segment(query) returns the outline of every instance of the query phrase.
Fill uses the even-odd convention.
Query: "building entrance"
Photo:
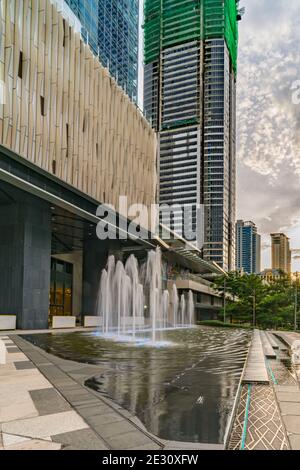
[[[51,260],[51,273],[50,296],[49,321],[51,322],[53,316],[72,316],[72,305],[73,283],[73,265],[69,263],[53,258]]]

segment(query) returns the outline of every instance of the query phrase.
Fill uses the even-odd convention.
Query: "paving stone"
[[[44,376],[39,373],[35,368],[34,370],[30,370],[20,371],[14,375],[10,375],[6,377],[5,382],[1,387],[0,394],[10,391],[14,392],[18,392],[18,390],[24,390],[26,391],[52,387],[48,380],[45,379]],[[6,395],[9,396],[9,394]]]
[[[48,389],[34,390],[29,392],[35,406],[38,411],[40,416],[57,413],[70,410],[71,408],[68,402],[53,388]]]
[[[162,450],[163,448],[163,446],[161,446],[153,442],[152,444],[150,443],[139,446],[136,446],[135,445],[134,450]]]
[[[285,415],[284,417],[283,415],[283,421],[285,425],[286,429],[288,433],[297,434],[299,434],[300,436],[300,416]]]
[[[62,447],[61,450],[64,451],[80,451],[81,449],[71,446],[64,446],[66,447]]]
[[[300,416],[300,403],[288,402],[281,402],[279,403],[282,414]]]
[[[5,450],[9,451],[18,450],[29,450],[27,451],[36,450],[45,450],[49,451],[52,450],[52,451],[61,449],[61,445],[60,444],[47,441],[43,440],[31,439],[28,441],[24,442],[6,447]]]
[[[22,435],[28,437],[37,438],[41,438],[87,428],[87,424],[82,419],[75,411],[69,411],[45,416],[41,416],[24,420],[15,421],[10,423],[3,423],[2,428],[3,432],[10,434]]]
[[[122,416],[115,412],[110,412],[110,413],[99,415],[94,415],[87,418],[86,419],[87,421],[92,427],[97,426],[105,426],[106,428],[106,425],[114,423],[118,423],[122,424],[122,422],[126,422]]]
[[[25,403],[18,403],[20,404],[13,403],[9,405],[0,407],[0,422],[4,423],[13,422],[16,420],[38,417],[38,413],[32,402],[28,401],[23,402]]]
[[[20,361],[15,364],[16,371],[17,370],[22,370],[31,369],[35,369],[35,367],[31,361]]]
[[[289,439],[292,451],[293,450],[300,450],[300,434],[293,434],[289,436]]]
[[[278,392],[277,395],[278,401],[281,402],[296,402],[300,403],[300,394],[298,391],[297,393],[293,392]]]
[[[137,428],[132,424],[126,420],[124,419],[120,421],[104,424],[98,423],[100,424],[93,424],[92,426],[100,436],[104,438],[104,439],[122,434],[126,435],[126,434],[138,431],[139,432]]]
[[[53,442],[57,442],[62,444],[64,446],[75,448],[82,450],[104,450],[108,449],[104,442],[100,439],[94,431],[90,429],[86,429],[84,430],[76,431],[53,436],[52,437]]]
[[[117,450],[135,449],[137,447],[143,445],[152,445],[153,441],[148,437],[140,431],[136,430],[136,431],[129,432],[125,434],[120,434],[106,439],[111,448]]]
[[[11,354],[12,353],[19,353],[20,351],[18,348],[14,347],[6,347],[7,351],[7,352]]]
[[[300,390],[298,386],[284,385],[279,385],[275,387],[276,392],[285,392],[296,393],[300,393]]]
[[[19,352],[15,353],[11,353],[8,355],[7,356],[7,364],[12,363],[21,362],[27,359],[27,357],[22,352]]]
[[[23,436],[12,435],[4,433],[3,433],[2,437],[3,441],[3,444],[4,448],[9,446],[18,444],[23,442],[30,441],[30,438],[27,438]]]
[[[98,403],[92,405],[90,404],[87,406],[82,405],[80,406],[76,406],[75,408],[80,415],[84,418],[86,419],[90,417],[94,417],[95,416],[108,414],[112,412],[111,408],[105,405],[100,405],[100,407]]]

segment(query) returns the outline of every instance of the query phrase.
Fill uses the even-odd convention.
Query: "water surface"
[[[162,338],[166,343],[159,347],[134,345],[126,343],[119,343],[105,339],[94,333],[81,332],[71,333],[57,333],[22,336],[38,346],[55,355],[72,360],[99,365],[99,373],[86,384],[121,405],[139,418],[149,431],[161,438],[169,440],[209,443],[222,443],[246,356],[250,337],[248,331],[203,327],[198,327],[193,329],[165,331]]]

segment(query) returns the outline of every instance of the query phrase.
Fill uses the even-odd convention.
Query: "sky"
[[[240,0],[240,6],[246,9],[243,19],[239,24],[240,31],[237,94],[237,218],[255,221],[262,236],[262,268],[271,267],[270,233],[279,231],[287,234],[291,239],[291,246],[293,250],[293,271],[300,270],[300,30],[299,26],[300,14],[300,0]],[[140,90],[140,107],[142,102],[142,90]],[[142,82],[143,72],[141,67],[140,79]]]
[[[239,5],[245,7],[246,11],[240,26],[239,56],[237,96],[237,132],[238,136],[237,155],[237,190],[238,218],[254,221],[263,237],[263,267],[270,267],[270,233],[280,231],[291,237],[291,245],[293,249],[293,271],[300,270],[300,30],[299,26],[300,12],[300,0],[241,0]]]

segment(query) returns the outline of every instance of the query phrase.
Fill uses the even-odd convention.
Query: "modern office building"
[[[277,269],[275,270],[281,271],[287,274],[291,274],[291,257],[290,240],[285,234],[281,233],[271,233],[272,253],[272,269]]]
[[[138,57],[139,35],[139,0],[64,0],[79,19],[82,27],[81,31],[83,39],[88,43],[94,52],[99,56],[102,63],[109,68],[110,73],[116,78],[118,83],[126,92],[133,101],[137,101],[138,85]]]
[[[18,328],[48,328],[48,314],[75,315],[94,315],[101,269],[112,246],[98,239],[96,235],[96,226],[101,220],[96,211],[100,204],[112,205],[122,213],[118,203],[119,195],[127,196],[128,205],[139,203],[149,207],[155,202],[156,188],[156,136],[151,126],[75,30],[59,12],[53,2],[29,0],[25,2],[15,2],[12,9],[10,0],[2,0],[0,11],[0,82],[3,86],[0,105],[0,315],[16,315]],[[134,242],[115,240],[115,250]],[[24,21],[30,10],[30,21]]]
[[[261,236],[257,232],[257,227],[253,222],[249,221],[238,220],[236,224],[236,269],[248,274],[259,274],[261,271]]]
[[[235,263],[236,153],[236,84],[238,41],[238,22],[241,18],[237,0],[161,0],[145,0],[145,18],[144,31],[145,41],[144,60],[145,64],[144,81],[144,106],[146,114],[159,134],[160,146],[159,177],[159,199],[161,204],[177,204],[181,206],[188,205],[193,208],[191,222],[187,228],[195,233],[195,241],[204,239],[203,256],[205,260],[217,262],[224,270],[234,269]],[[179,208],[174,210],[171,225],[174,230],[185,235]],[[198,210],[200,204],[205,211]],[[204,211],[204,219],[200,216]]]
[[[147,121],[81,38],[76,19],[67,10],[59,11],[51,0],[15,2],[13,9],[11,0],[2,0],[0,10],[0,270],[0,329],[13,329],[12,322],[16,320],[16,327],[22,329],[44,329],[51,325],[54,316],[64,321],[82,321],[85,316],[96,318],[100,276],[109,255],[114,254],[118,260],[125,260],[133,252],[143,261],[148,250],[155,249],[159,241],[151,234],[146,238],[128,236],[128,226],[133,224],[132,217],[118,205],[119,195],[128,197],[128,206],[138,203],[150,208],[156,197],[156,169],[157,139],[154,131]],[[164,257],[168,265],[164,272],[174,272],[174,281],[179,282],[178,273],[184,271],[186,282],[177,286],[183,293],[192,290],[197,294],[197,311],[216,316],[220,300],[208,281],[201,283],[202,276],[212,277],[221,273],[220,267],[202,261],[197,254],[187,253],[178,239],[178,247],[172,245],[172,252],[165,243],[161,243],[165,250]],[[108,227],[115,239],[103,240],[98,238],[96,228],[101,221],[100,206],[109,212],[114,205],[116,220]],[[190,280],[186,279],[188,269],[192,274]],[[141,224],[136,228],[141,232],[145,230]]]

